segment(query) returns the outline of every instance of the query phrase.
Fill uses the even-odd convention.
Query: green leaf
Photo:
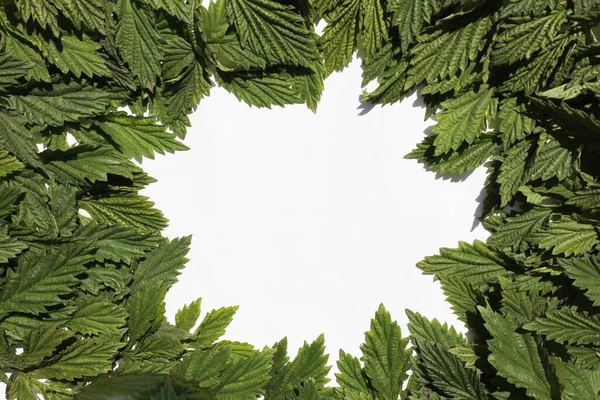
[[[0,84],[17,84],[20,78],[24,78],[35,65],[34,63],[25,59],[19,58],[9,51],[5,52],[7,50],[5,46],[3,53],[0,56]]]
[[[496,150],[497,146],[492,135],[481,135],[472,143],[464,149],[460,148],[456,151],[452,151],[449,155],[444,155],[437,159],[432,160],[430,167],[434,170],[438,171],[442,174],[457,175],[469,172],[481,166],[484,162],[488,160]],[[435,149],[432,140],[430,145]]]
[[[548,208],[534,208],[526,212],[516,216],[507,218],[503,224],[497,228],[488,241],[490,244],[502,247],[512,247],[518,251],[522,251],[526,249],[530,240],[530,236],[541,230],[553,211]]]
[[[84,27],[91,31],[97,31],[103,34],[106,34],[105,8],[106,4],[101,0],[74,1],[70,0],[52,0],[58,9],[74,24],[77,29]]]
[[[189,331],[195,326],[200,315],[201,308],[201,298],[196,299],[188,305],[184,305],[182,309],[178,310],[175,316],[176,326],[181,329]]]
[[[474,369],[467,369],[461,361],[456,356],[452,354],[442,345],[427,341],[418,341],[418,357],[417,362],[420,368],[425,371],[435,387],[450,398],[459,399],[483,400],[488,399],[488,392],[480,379],[480,377]]]
[[[572,39],[570,36],[557,37],[557,38],[546,46],[532,61],[520,67],[505,80],[499,88],[499,91],[504,93],[511,92],[518,92],[522,91],[528,95],[536,92],[545,87],[550,76],[556,66],[560,60],[565,48],[568,46]]]
[[[167,226],[167,222],[162,213],[153,207],[154,203],[149,201],[147,197],[135,194],[127,194],[127,195],[94,199],[83,199],[79,201],[79,206],[90,213],[96,222],[112,225],[117,224],[136,229],[143,233],[150,232],[159,231]]]
[[[273,354],[273,350],[264,350],[261,352],[256,352],[248,357],[242,358],[233,358],[225,367],[220,376],[220,384],[213,390],[217,399],[237,399],[241,400],[256,397],[262,394],[267,383],[270,377],[269,373]]]
[[[556,177],[559,181],[563,180],[573,173],[573,156],[572,151],[562,146],[560,142],[554,139],[546,138],[538,149],[530,167],[530,180],[540,179],[546,181]]]
[[[189,356],[189,360],[185,366],[184,376],[186,380],[191,380],[197,382],[200,387],[213,387],[219,384],[219,375],[224,368],[231,352],[231,348],[227,346],[215,346],[210,348],[193,352]]]
[[[161,9],[165,11],[170,15],[177,18],[182,22],[189,24],[192,23],[193,11],[189,4],[182,0],[147,0],[146,2],[156,9]]]
[[[167,287],[169,287],[177,281],[177,276],[188,260],[185,256],[189,251],[189,247],[191,243],[191,235],[183,238],[177,238],[171,241],[164,239],[158,246],[158,247],[146,255],[146,259],[141,262],[135,271],[130,288],[131,292],[134,293],[147,287],[159,283]]]
[[[10,35],[4,35],[5,45],[4,49],[7,55],[13,55],[20,60],[22,60],[33,66],[28,70],[25,78],[28,80],[33,80],[41,82],[50,82],[50,76],[44,59],[39,52],[30,47],[29,45],[18,39]]]
[[[472,91],[454,99],[442,103],[443,111],[437,115],[438,123],[433,127],[433,132],[437,134],[434,141],[435,149],[434,155],[438,155],[446,153],[452,149],[457,150],[463,142],[473,143],[486,127],[486,120],[490,119],[495,114],[496,102],[493,97],[494,90],[489,88],[482,88],[476,93]]]
[[[100,297],[90,296],[77,301],[73,305],[66,308],[70,315],[63,317],[55,318],[56,321],[75,332],[87,335],[119,335],[121,329],[125,324],[127,315],[122,307],[113,303],[106,298]]]
[[[293,88],[299,92],[302,100],[313,113],[316,113],[318,104],[321,98],[321,95],[324,89],[323,74],[323,65],[319,63],[313,63],[313,70],[293,75]]]
[[[54,36],[60,36],[60,29],[58,25],[58,15],[57,10],[52,1],[38,0],[17,0],[16,4],[25,21],[33,20],[39,24],[43,28],[49,28]]]
[[[206,315],[195,332],[196,340],[196,345],[200,347],[207,347],[211,345],[225,333],[227,327],[231,322],[239,307],[237,306],[230,307],[224,307],[214,310],[213,310]]]
[[[27,164],[33,167],[43,168],[42,164],[32,141],[32,137],[30,133],[25,127],[25,122],[23,118],[10,115],[0,111],[0,149],[14,154],[22,163]]]
[[[596,8],[596,3],[592,0],[573,0],[575,15],[584,15],[591,11],[595,6]]]
[[[484,46],[484,37],[487,33],[491,24],[489,17],[485,17],[462,25],[458,29],[448,28],[441,23],[433,32],[419,36],[418,43],[411,49],[412,58],[410,62],[413,67],[409,70],[411,74],[406,86],[411,87],[425,80],[430,84],[439,79],[455,76],[458,71],[465,70],[469,62],[474,61]]]
[[[88,339],[83,339],[73,345],[64,353],[50,364],[35,370],[31,374],[37,378],[62,379],[71,380],[75,378],[92,377],[108,372],[111,368],[116,351],[124,345],[117,341],[107,341]]]
[[[140,163],[143,157],[154,159],[155,152],[161,154],[165,154],[165,152],[174,153],[175,151],[188,150],[189,148],[176,139],[175,135],[166,132],[165,127],[157,124],[155,118],[133,117],[115,114],[107,117],[97,125],[117,144],[118,151],[126,158],[134,158]]]
[[[600,209],[600,189],[584,189],[576,192],[574,196],[568,199],[565,204],[579,207],[583,210],[590,211],[594,212]]]
[[[94,148],[87,146],[77,146],[65,151],[45,152],[44,155],[47,161],[46,168],[54,174],[59,182],[74,185],[85,185],[88,180],[92,182],[101,181],[108,181],[108,174],[119,175],[131,179],[133,178],[132,171],[137,168],[131,163],[120,156],[112,149],[108,147],[102,147]]]
[[[78,237],[87,239],[93,242],[97,250],[94,255],[97,261],[111,260],[116,262],[121,261],[128,263],[142,256],[149,250],[158,244],[159,238],[148,233],[141,233],[137,230],[126,226],[116,225],[109,226],[93,223],[87,223],[78,233]]]
[[[494,64],[511,64],[523,59],[530,59],[533,53],[540,49],[545,47],[556,34],[560,27],[566,19],[567,11],[564,9],[555,9],[552,13],[528,20],[518,20],[514,23],[505,25],[505,30],[495,37],[495,46],[492,55],[492,60]]]
[[[45,46],[45,49],[48,53],[48,58],[53,63],[65,74],[69,72],[73,73],[79,79],[83,74],[89,77],[93,77],[93,75],[108,77],[112,75],[99,51],[103,46],[89,39],[81,40],[72,36],[62,36],[59,47],[52,41]]]
[[[109,93],[91,86],[83,86],[73,83],[67,85],[62,83],[53,85],[50,90],[39,88],[34,89],[27,95],[16,95],[9,98],[11,106],[29,118],[30,122],[40,125],[62,126],[67,121],[74,122],[80,119],[102,114],[106,111],[110,100]]]
[[[40,363],[54,354],[57,347],[67,340],[73,337],[73,333],[66,330],[55,324],[43,324],[34,329],[30,329],[26,338],[24,338],[24,350],[20,357],[26,366],[34,366]]]
[[[371,381],[372,385],[382,397],[389,399],[396,399],[400,393],[410,365],[410,350],[406,349],[409,340],[401,338],[400,328],[397,323],[392,321],[389,313],[381,304],[371,323],[370,330],[365,333],[365,342],[361,347],[364,357],[364,371]]]
[[[43,253],[28,252],[19,258],[19,266],[15,272],[8,271],[7,279],[5,283],[3,292],[0,297],[0,315],[5,315],[12,312],[20,312],[37,315],[46,312],[46,308],[64,302],[60,296],[67,295],[73,291],[73,287],[79,283],[78,275],[85,271],[85,264],[93,258],[85,249],[65,245],[58,247],[49,247]]]
[[[540,335],[544,335],[549,339],[563,343],[565,342],[575,344],[589,344],[600,345],[600,316],[583,314],[572,308],[563,308],[549,313],[542,318],[538,318],[534,321],[524,326],[525,329],[535,332]]]
[[[525,140],[518,143],[505,152],[498,176],[497,181],[500,185],[500,206],[502,207],[512,201],[513,197],[518,191],[521,186],[529,180],[530,174],[528,166],[528,162],[531,156],[530,153],[531,145],[530,141]]]
[[[16,257],[26,249],[29,247],[26,243],[2,234],[0,234],[0,264],[7,263],[11,259]]]
[[[523,104],[518,104],[518,101],[516,97],[511,97],[501,103],[500,110],[498,114],[500,121],[499,130],[502,136],[502,141],[504,150],[508,150],[512,144],[524,138],[533,131],[535,124],[534,120],[531,119],[524,115],[525,107]]]
[[[320,43],[325,57],[325,78],[334,71],[342,68],[350,62],[357,46],[357,34],[361,1],[359,0],[343,0],[337,4],[331,13],[328,13],[324,16],[327,24],[322,34]]]
[[[164,320],[164,298],[167,290],[166,286],[156,283],[154,285],[148,286],[148,285],[132,294],[126,304],[126,309],[128,314],[129,342],[132,345],[148,334],[157,330]]]
[[[305,342],[298,352],[297,356],[289,363],[284,365],[269,383],[266,392],[266,397],[271,398],[285,398],[293,393],[294,391],[299,389],[300,385],[312,380],[318,385],[323,386],[328,380],[326,377],[329,369],[326,365],[328,356],[324,354],[324,338],[321,334],[317,339],[310,344]],[[275,353],[273,357],[275,362],[280,359],[281,354]]]
[[[378,51],[388,40],[388,32],[389,28],[386,20],[384,7],[380,0],[360,0],[360,10],[362,31],[359,39],[364,51],[364,57],[367,59],[374,57]]]
[[[119,22],[117,26],[116,37],[116,42],[120,53],[124,60],[128,65],[134,77],[137,78],[141,86],[150,89],[154,87],[157,78],[160,74],[161,53],[159,49],[159,42],[160,36],[151,17],[143,8],[140,8],[130,0],[119,0],[118,7],[118,12]]]
[[[288,64],[309,67],[312,62],[318,59],[317,46],[313,36],[307,28],[303,17],[291,6],[270,0],[227,0],[227,12],[229,19],[234,25],[243,48],[247,46],[256,54],[262,57],[270,64]]]
[[[564,269],[568,277],[574,281],[572,285],[584,291],[586,297],[593,301],[595,306],[600,306],[600,287],[598,283],[600,280],[600,260],[594,256],[584,256],[586,257],[558,258],[557,260],[560,267]]]
[[[370,392],[364,371],[362,369],[358,359],[346,353],[342,350],[340,350],[337,364],[339,372],[335,374],[338,384],[345,390],[351,390],[368,395]]]
[[[577,222],[569,217],[563,215],[559,221],[549,221],[547,228],[531,235],[531,242],[537,244],[542,248],[548,250],[552,249],[552,255],[564,254],[566,256],[583,254],[593,249],[596,245],[598,241],[597,233],[594,226],[584,223]]]
[[[546,370],[539,352],[535,339],[530,334],[521,334],[516,332],[517,327],[515,323],[509,319],[488,309],[479,307],[481,314],[485,321],[485,327],[494,338],[487,341],[490,352],[488,359],[491,365],[498,370],[498,374],[516,386],[525,389],[528,395],[536,399],[554,399],[552,387],[546,374]]]
[[[417,340],[421,343],[428,341],[436,344],[446,349],[450,349],[454,347],[467,344],[465,338],[452,327],[448,327],[447,323],[441,324],[437,319],[429,320],[420,314],[406,309],[406,313],[409,321],[408,326],[411,336],[411,340]]]
[[[112,375],[104,375],[95,379],[88,385],[83,388],[75,397],[76,400],[95,400],[101,398],[119,400],[124,400],[140,394],[144,392],[155,392],[160,385],[164,382],[165,377],[160,375],[148,374],[128,374],[122,375],[114,374]]]
[[[543,13],[547,8],[554,9],[558,1],[556,0],[510,0],[506,6],[502,11],[502,17],[517,15],[534,14]]]
[[[263,107],[269,108],[274,105],[281,106],[302,102],[300,95],[297,91],[292,88],[288,79],[274,74],[268,75],[250,73],[238,72],[236,73],[220,73],[218,77],[219,84],[236,96],[240,100],[252,106]]]
[[[397,26],[399,31],[402,51],[406,52],[415,39],[421,32],[424,25],[429,23],[434,9],[434,0],[394,0],[388,3],[388,11],[393,12],[392,23],[393,26]]]
[[[565,387],[561,397],[564,400],[596,399],[600,390],[600,370],[593,370],[577,368],[567,364],[567,375]]]
[[[427,274],[432,274],[442,281],[447,277],[453,277],[471,283],[486,283],[496,281],[499,276],[507,275],[511,273],[506,268],[506,264],[497,252],[480,241],[475,241],[472,245],[464,242],[459,242],[458,249],[440,248],[440,255],[430,256],[417,264],[418,267]]]

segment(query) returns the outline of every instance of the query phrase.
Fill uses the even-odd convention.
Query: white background
[[[402,159],[424,136],[424,130],[434,122],[423,122],[424,110],[415,96],[395,105],[366,110],[360,107],[361,66],[355,61],[346,69],[327,78],[325,91],[316,116],[302,105],[267,110],[248,107],[223,90],[216,87],[191,117],[192,125],[185,142],[192,150],[142,162],[145,169],[159,181],[145,191],[171,222],[165,234],[170,237],[194,234],[189,264],[167,296],[167,311],[172,321],[177,309],[197,298],[203,297],[203,312],[226,305],[241,306],[225,337],[230,340],[247,341],[261,348],[287,336],[292,355],[303,342],[324,333],[331,363],[335,362],[340,347],[356,355],[371,318],[382,301],[406,333],[405,307],[449,323],[457,323],[432,276],[424,276],[414,265],[428,255],[437,254],[440,247],[456,247],[458,240],[470,241],[488,236],[481,226],[474,227],[478,201],[485,177],[483,169],[458,182],[441,179],[413,160]]]

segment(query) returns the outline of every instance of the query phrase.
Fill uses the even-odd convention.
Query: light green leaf
[[[29,329],[27,337],[23,339],[24,345],[24,351],[19,357],[28,367],[35,366],[41,363],[44,359],[48,358],[54,354],[58,346],[67,340],[73,337],[73,333],[66,330],[55,324],[41,324],[33,329]]]
[[[177,18],[182,22],[189,24],[192,23],[193,15],[193,10],[189,3],[187,3],[183,0],[147,0],[146,3],[150,4],[156,9],[161,9],[167,12],[168,14]]]
[[[185,366],[185,370],[184,375],[185,379],[197,382],[200,387],[213,387],[218,385],[221,372],[223,370],[231,352],[230,346],[215,346],[204,350],[199,350],[191,353]]]
[[[342,389],[355,391],[369,395],[370,391],[368,386],[367,381],[358,359],[340,349],[339,356],[337,363],[339,373],[335,374],[338,383]]]
[[[110,70],[106,66],[105,62],[99,51],[103,46],[89,39],[81,40],[73,36],[63,36],[60,41],[60,47],[51,41],[44,47],[48,54],[48,59],[53,63],[61,70],[63,74],[72,73],[78,78],[83,74],[89,77],[98,76],[110,77],[112,75]]]
[[[384,7],[381,0],[360,0],[360,7],[361,23],[362,31],[360,37],[360,42],[364,51],[364,57],[367,59],[374,57],[378,51],[388,40],[388,32],[389,28],[386,20]]]
[[[119,335],[121,329],[125,324],[127,315],[122,307],[113,303],[106,298],[91,296],[77,301],[72,306],[68,306],[65,311],[71,313],[68,316],[55,318],[56,321],[75,332],[87,335]]]
[[[2,54],[0,54],[0,84],[17,84],[19,79],[25,77],[35,65],[34,63],[25,59],[18,58],[16,55],[8,51],[8,53],[4,47]]]
[[[512,24],[506,24],[505,29],[495,37],[495,46],[492,55],[492,60],[494,64],[511,64],[522,59],[530,59],[533,53],[541,48],[544,48],[547,44],[556,34],[561,25],[565,21],[567,13],[565,9],[555,9],[552,13],[528,20],[517,20]]]
[[[524,115],[525,107],[523,104],[518,104],[518,101],[516,97],[511,97],[501,103],[500,110],[498,114],[500,121],[499,130],[502,136],[502,139],[504,150],[508,150],[513,143],[526,137],[526,135],[532,132],[535,125],[534,121]]]
[[[424,25],[429,23],[434,9],[434,0],[391,0],[388,5],[388,11],[393,12],[392,23],[393,26],[397,26],[399,31],[402,51],[406,52],[415,39],[421,32]]]
[[[95,221],[102,224],[104,223],[109,225],[118,224],[138,229],[141,233],[159,231],[167,226],[167,221],[159,210],[154,208],[154,203],[149,201],[147,197],[135,194],[128,194],[123,196],[92,199],[87,198],[79,201],[79,206],[90,213]]]
[[[565,342],[573,344],[589,344],[600,345],[600,317],[593,315],[588,315],[583,313],[579,313],[576,309],[570,308],[563,308],[549,313],[542,318],[538,318],[534,321],[524,326],[525,329],[535,332],[540,335],[544,335],[549,339],[563,343]]]
[[[548,208],[533,208],[533,209],[519,215],[512,217],[506,218],[505,223],[497,228],[490,238],[488,243],[502,247],[512,247],[518,251],[522,251],[528,247],[528,243],[531,235],[539,231],[545,224],[553,211]]]
[[[33,67],[27,71],[25,78],[41,82],[50,82],[50,76],[44,59],[39,52],[15,37],[8,35],[4,35],[5,45],[4,51],[5,50],[7,54],[14,54],[17,58],[26,62]]]
[[[111,368],[115,354],[123,344],[117,341],[107,341],[88,339],[83,339],[73,345],[64,353],[50,364],[30,372],[36,378],[73,380],[74,378],[93,377],[108,372]]]
[[[437,319],[429,320],[420,314],[406,309],[406,313],[409,321],[408,326],[411,336],[411,340],[417,340],[421,343],[428,341],[436,344],[446,349],[450,349],[454,347],[466,344],[466,341],[462,334],[457,332],[453,327],[449,327],[447,323],[441,324]]]
[[[234,399],[243,400],[260,396],[264,391],[264,387],[269,380],[270,376],[269,374],[273,355],[273,351],[267,349],[260,352],[256,352],[248,357],[233,358],[227,363],[220,376],[220,383],[213,390],[217,399]]]
[[[600,285],[597,284],[600,282],[600,260],[594,256],[586,256],[581,258],[577,257],[567,258],[557,258],[558,263],[565,271],[568,277],[574,281],[572,285],[584,291],[584,293],[589,299],[593,301],[595,306],[600,306]]]
[[[530,167],[530,180],[540,179],[546,181],[555,177],[560,181],[566,178],[574,172],[573,165],[573,152],[569,149],[563,147],[559,141],[551,138],[542,138],[543,141],[538,149]]]
[[[164,239],[154,250],[147,254],[145,259],[139,265],[135,271],[130,288],[131,292],[134,293],[147,287],[155,284],[160,283],[168,288],[177,281],[177,276],[188,260],[185,256],[189,251],[189,247],[191,243],[191,236],[181,238],[177,238],[171,241]]]
[[[94,223],[87,223],[78,233],[78,237],[87,239],[93,242],[97,250],[94,255],[96,260],[101,261],[108,260],[117,261],[123,261],[130,264],[132,260],[143,256],[145,252],[155,247],[159,242],[159,237],[146,233],[141,233],[135,229],[126,226],[116,225],[107,226]]]
[[[472,91],[454,99],[442,103],[443,111],[437,115],[438,122],[433,128],[433,132],[437,134],[434,141],[435,149],[434,155],[438,155],[448,153],[451,149],[457,150],[465,141],[471,145],[486,127],[486,121],[495,116],[496,102],[493,96],[494,92],[494,88],[482,88],[476,93]]]
[[[546,374],[546,370],[539,352],[535,339],[530,334],[521,334],[516,332],[517,327],[515,323],[508,318],[482,307],[478,307],[485,321],[485,326],[493,338],[487,341],[490,352],[488,359],[491,365],[498,370],[498,374],[516,386],[525,389],[528,396],[541,400],[554,400],[553,389]],[[556,382],[556,377],[550,377]]]
[[[427,274],[434,274],[438,279],[443,280],[448,277],[460,279],[470,283],[484,283],[496,281],[499,276],[507,275],[511,273],[506,268],[506,264],[496,251],[477,240],[472,244],[460,242],[458,249],[440,248],[440,255],[430,256],[417,264],[418,267]]]
[[[85,264],[94,258],[84,249],[63,245],[64,246],[47,248],[45,252],[41,253],[28,252],[19,258],[19,266],[14,273],[9,270],[5,284],[3,292],[0,297],[0,315],[5,315],[12,312],[20,312],[37,315],[46,312],[45,308],[65,302],[61,297],[72,292],[74,286],[78,284],[79,280],[77,276],[86,270]]]
[[[159,42],[160,36],[152,20],[143,8],[139,8],[132,0],[119,0],[118,9],[119,22],[117,26],[116,37],[116,41],[119,51],[125,62],[127,62],[134,77],[138,79],[141,86],[147,88],[153,88],[156,82],[157,77],[160,73],[161,53],[159,49]]]
[[[584,223],[577,222],[569,217],[563,215],[559,221],[550,221],[547,228],[539,231],[531,236],[531,242],[537,244],[542,248],[548,250],[552,249],[552,254],[557,255],[563,253],[567,256],[574,255],[581,255],[593,249],[599,240],[594,226]]]
[[[576,192],[574,196],[568,199],[565,204],[579,207],[584,210],[594,212],[600,209],[600,189],[584,189]]]
[[[562,400],[573,400],[596,399],[600,391],[600,370],[593,370],[578,368],[571,365],[567,365],[567,376],[564,390],[562,394]]]
[[[195,332],[196,340],[196,345],[200,347],[207,347],[211,345],[225,333],[227,327],[231,322],[239,307],[237,306],[230,307],[224,307],[214,310],[213,310],[206,315]]]
[[[16,257],[26,249],[29,247],[26,243],[19,240],[15,238],[10,237],[0,233],[0,264],[3,264]]]
[[[33,142],[32,137],[29,131],[25,126],[25,119],[8,114],[0,111],[0,148],[13,154],[23,163],[35,167],[43,169],[43,165],[40,160]]]
[[[176,326],[181,329],[189,331],[195,326],[200,315],[201,308],[201,298],[196,299],[188,305],[184,305],[182,309],[178,310],[175,316]]]
[[[529,180],[530,173],[528,167],[528,161],[530,158],[531,141],[525,140],[511,147],[504,154],[497,181],[500,185],[500,198],[501,196],[500,206],[502,207],[509,203],[522,185]]]
[[[139,290],[132,294],[126,304],[126,309],[128,314],[129,342],[132,345],[148,334],[157,330],[165,319],[164,314],[165,307],[164,300],[167,288],[159,283],[155,283],[154,285],[146,286],[141,290]]]
[[[392,321],[389,313],[381,304],[371,323],[370,330],[365,333],[365,342],[361,347],[364,357],[364,371],[371,381],[372,385],[383,398],[390,399],[396,399],[400,393],[410,365],[410,357],[411,351],[406,349],[409,340],[401,338],[400,328],[397,323]]]

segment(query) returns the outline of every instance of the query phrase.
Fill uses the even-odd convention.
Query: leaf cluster
[[[6,0],[0,4],[0,377],[7,386],[7,399],[162,399],[241,400],[261,397],[280,400],[357,399],[595,399],[600,393],[600,290],[599,215],[600,47],[596,38],[600,16],[596,2],[585,0],[349,0],[337,1],[214,0],[205,7],[197,0]],[[154,181],[139,165],[143,159],[187,149],[183,142],[191,113],[215,83],[250,105],[265,107],[302,103],[316,111],[325,76],[346,66],[357,50],[363,61],[364,85],[375,80],[378,87],[362,95],[365,102],[392,104],[418,90],[435,124],[431,133],[408,155],[443,175],[461,176],[484,164],[488,170],[482,222],[491,233],[489,240],[463,243],[422,260],[417,267],[440,282],[448,301],[469,332],[463,336],[453,328],[408,310],[409,334],[407,339],[382,305],[375,314],[358,358],[340,351],[336,388],[326,386],[328,369],[323,336],[303,346],[290,360],[285,339],[265,349],[220,339],[237,309],[231,306],[208,312],[201,320],[200,299],[179,310],[173,324],[164,317],[164,297],[186,263],[191,237],[168,239],[160,235],[168,220],[139,191]],[[315,34],[315,22],[323,19],[327,24],[321,36]]]

